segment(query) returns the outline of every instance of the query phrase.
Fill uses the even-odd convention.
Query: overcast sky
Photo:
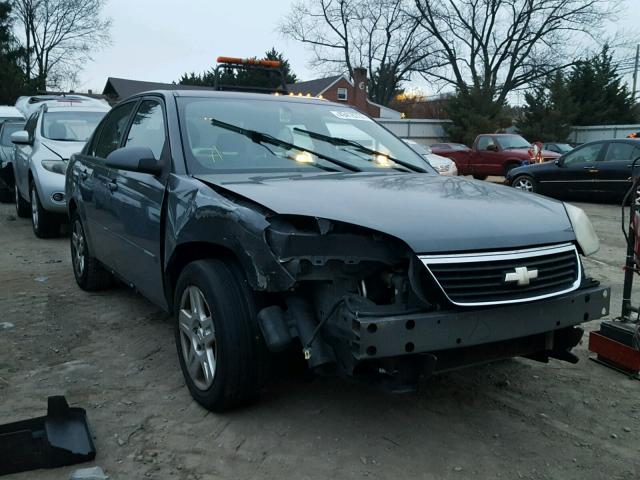
[[[300,44],[284,38],[277,32],[277,26],[289,9],[292,0],[120,0],[107,0],[105,14],[113,19],[112,45],[94,54],[94,62],[87,64],[80,76],[79,91],[90,89],[101,92],[108,76],[151,81],[169,82],[179,79],[182,73],[193,71],[199,72],[212,68],[218,55],[246,57],[263,55],[272,46],[285,53],[298,77],[304,80],[315,78],[318,74],[308,69],[309,52]],[[617,29],[637,30],[640,23],[640,0],[625,0],[628,6],[617,25],[610,27],[611,34]]]

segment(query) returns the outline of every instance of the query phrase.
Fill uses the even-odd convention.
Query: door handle
[[[114,192],[118,189],[118,185],[115,180],[110,182],[108,182],[107,185],[108,189],[112,192]]]

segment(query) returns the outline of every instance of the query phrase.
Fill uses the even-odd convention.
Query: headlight
[[[51,172],[60,174],[64,175],[66,172],[68,162],[61,160],[44,160],[41,161],[42,167]]]
[[[599,240],[590,220],[583,210],[570,204],[564,203],[566,211],[571,223],[578,243],[582,250],[583,254],[587,256],[599,251]]]

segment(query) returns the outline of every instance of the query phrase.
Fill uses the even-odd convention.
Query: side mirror
[[[486,149],[486,150],[494,152],[498,152],[498,146],[494,144],[489,144]]]
[[[562,167],[563,165],[563,157],[558,157],[554,162],[555,165],[559,167]]]
[[[11,134],[11,142],[17,145],[30,145],[31,143],[28,132],[24,130],[20,131],[18,131]]]
[[[115,150],[108,155],[106,159],[106,166],[110,168],[121,170],[158,175],[162,172],[162,167],[160,163],[155,157],[150,148],[146,147],[124,147]]]

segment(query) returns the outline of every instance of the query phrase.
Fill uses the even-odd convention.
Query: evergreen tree
[[[562,72],[556,72],[554,75],[525,95],[525,104],[521,117],[516,124],[522,135],[530,141],[561,141],[567,138],[570,132],[576,116],[576,105],[572,98],[565,78]]]
[[[623,82],[617,71],[617,66],[613,61],[609,46],[605,46],[601,53],[579,64],[574,67],[568,80],[568,87],[571,97],[577,108],[575,118],[575,125],[629,124],[637,121],[632,94]]]
[[[448,101],[447,110],[453,124],[446,129],[452,141],[471,145],[478,134],[492,133],[511,125],[511,120],[505,113],[505,105],[499,103],[488,93],[475,88],[459,93]]]
[[[0,104],[13,104],[18,96],[24,92],[26,83],[26,76],[20,65],[21,59],[25,57],[25,52],[18,44],[12,32],[11,11],[11,4],[7,1],[0,1]]]
[[[256,69],[244,70],[237,70],[232,67],[226,67],[222,69],[220,83],[224,85],[253,86],[274,88],[279,86],[281,82],[280,76],[274,72],[270,72]],[[178,83],[182,85],[203,86],[213,87],[215,83],[215,69],[211,69],[200,74],[194,72],[183,74]],[[272,48],[260,59],[267,60],[280,61],[285,77],[286,84],[294,83],[297,81],[297,77],[292,71],[288,60],[283,55],[274,48]]]

